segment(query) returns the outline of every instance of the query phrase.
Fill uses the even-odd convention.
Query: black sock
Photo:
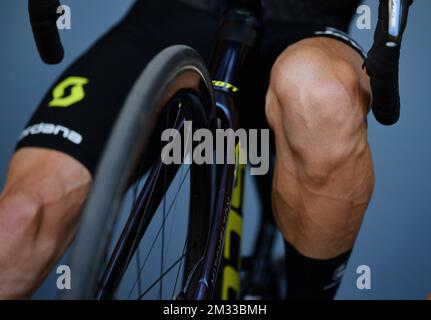
[[[334,297],[339,286],[350,255],[351,251],[344,253],[337,257],[326,260],[315,259],[306,257],[301,254],[291,245],[285,241],[286,273],[286,279],[287,283],[286,296],[286,300],[332,300]]]

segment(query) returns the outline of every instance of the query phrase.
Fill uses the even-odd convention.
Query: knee
[[[325,177],[347,159],[364,152],[367,146],[365,118],[368,110],[369,96],[368,88],[362,85],[359,73],[352,64],[341,57],[335,55],[325,48],[320,46],[311,40],[305,40],[286,50],[275,63],[271,75],[271,81],[267,96],[266,111],[267,120],[275,133],[277,145],[289,150],[294,159],[301,163],[306,173],[317,178]]]

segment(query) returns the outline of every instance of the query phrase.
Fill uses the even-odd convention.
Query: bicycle
[[[261,178],[263,212],[262,223],[256,243],[249,273],[246,277],[240,277],[242,259],[240,253],[242,215],[245,166],[237,164],[165,165],[158,156],[161,152],[160,134],[165,129],[173,128],[183,133],[185,121],[193,121],[194,129],[238,129],[238,105],[235,95],[237,78],[260,37],[262,25],[260,0],[232,1],[222,19],[209,72],[200,56],[191,48],[179,45],[165,49],[150,62],[133,87],[114,128],[96,174],[92,188],[83,212],[79,230],[71,253],[69,265],[74,275],[73,288],[62,295],[62,299],[118,299],[124,282],[131,272],[137,276],[130,290],[125,290],[127,298],[144,298],[148,293],[161,298],[190,299],[197,300],[218,298],[231,299],[249,296],[264,298],[279,298],[274,294],[277,281],[269,277],[271,249],[277,230],[271,215],[270,194],[271,174]],[[33,31],[43,60],[48,63],[55,63],[62,59],[63,52],[53,16],[49,23],[38,24],[37,8],[33,7]],[[149,233],[155,233],[156,240],[149,245],[150,254],[159,236],[161,240],[160,274],[143,288],[140,244],[150,244],[145,238]],[[392,8],[391,15],[389,37],[390,45],[400,45],[407,1],[399,0],[400,5]],[[166,267],[165,249],[171,242],[166,240],[166,229],[181,228],[183,239],[179,256]],[[384,91],[375,92],[373,106],[376,116],[381,112],[388,123],[388,110],[378,109],[390,105],[389,113],[396,115],[397,102]],[[118,213],[125,198],[133,197],[132,206],[127,221],[116,230]],[[181,226],[173,222],[167,227],[167,220],[178,206],[183,214],[188,212],[188,223]],[[384,88],[393,85],[375,75],[372,80]],[[172,270],[175,274],[168,288],[165,282]],[[162,227],[151,230],[150,223],[160,223]],[[131,271],[133,259],[136,263],[135,272]],[[180,188],[187,192],[186,196],[180,193]],[[50,5],[57,5],[59,1],[53,0]],[[149,256],[145,256],[144,265],[148,262]],[[177,186],[174,196],[169,194]],[[240,290],[240,281],[246,286]],[[117,239],[112,247],[112,239]]]

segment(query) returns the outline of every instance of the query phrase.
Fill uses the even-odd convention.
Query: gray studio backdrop
[[[370,115],[369,120],[369,138],[373,151],[376,174],[376,183],[374,195],[360,233],[343,282],[338,294],[338,299],[424,299],[431,290],[431,218],[429,206],[431,195],[431,109],[429,103],[431,64],[428,59],[431,46],[428,14],[431,10],[431,2],[426,0],[416,0],[411,15],[409,27],[405,37],[401,66],[402,117],[397,125],[390,127],[381,127]],[[68,0],[62,1],[72,8],[72,30],[61,31],[66,53],[65,61],[59,66],[46,66],[39,60],[34,46],[26,13],[26,0],[12,1],[0,1],[0,69],[1,73],[0,84],[0,181],[4,181],[8,162],[20,132],[44,93],[60,72],[115,22],[121,17],[132,1],[100,0]],[[373,10],[372,30],[358,30],[353,23],[351,33],[368,50],[371,44],[373,30],[376,22],[377,0],[364,2]],[[246,238],[251,236],[258,204],[253,203],[255,187],[249,182],[247,188],[248,201],[246,211],[250,216],[245,222]],[[361,264],[371,267],[371,290],[359,290],[356,285],[357,269]],[[55,275],[51,275],[34,297],[41,299],[55,297]],[[244,251],[251,250],[246,245]],[[278,253],[282,250],[279,244]]]

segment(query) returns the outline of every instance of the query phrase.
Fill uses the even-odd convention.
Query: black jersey
[[[317,24],[340,27],[348,25],[362,0],[264,0],[264,17],[267,21],[276,22],[291,22],[300,23]],[[178,0],[194,7],[211,12],[215,14],[221,14],[226,6],[227,0]]]

